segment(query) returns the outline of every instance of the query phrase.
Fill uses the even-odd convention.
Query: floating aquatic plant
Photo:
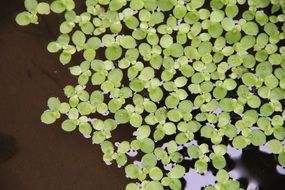
[[[190,169],[183,166],[183,161],[189,159],[194,162],[194,169],[200,173],[205,173],[210,165],[216,169],[216,184],[205,188],[206,190],[223,189],[234,190],[241,189],[239,181],[228,176],[226,155],[229,145],[237,149],[244,149],[250,146],[267,146],[271,153],[276,154],[280,165],[285,167],[285,149],[284,145],[285,133],[284,121],[285,117],[285,48],[284,44],[285,32],[285,0],[105,0],[85,0],[86,9],[75,13],[75,0],[53,0],[50,4],[33,0],[24,0],[26,11],[17,14],[16,21],[19,25],[37,24],[40,16],[52,13],[64,14],[64,20],[59,27],[60,35],[46,46],[49,52],[58,53],[60,62],[67,66],[76,52],[82,54],[82,62],[69,67],[70,73],[78,78],[78,84],[64,87],[65,101],[52,97],[48,100],[48,109],[41,116],[41,121],[46,124],[51,124],[61,117],[65,118],[60,127],[66,132],[79,131],[85,138],[91,138],[93,143],[101,146],[104,161],[109,164],[114,162],[125,170],[126,176],[132,180],[126,187],[126,190],[157,190],[168,189],[177,190],[182,189],[181,180]],[[111,140],[113,130],[124,130],[125,125],[132,126],[134,137],[116,143]],[[137,161],[129,156],[129,152],[138,152]],[[199,144],[191,143],[198,139]],[[180,150],[186,150],[186,156]]]

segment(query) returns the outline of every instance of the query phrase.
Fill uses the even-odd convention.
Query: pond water
[[[54,37],[38,31],[46,31],[50,30],[44,25],[31,28],[24,32],[32,35],[21,36],[23,29],[13,24],[15,14],[22,5],[22,2],[14,0],[2,2],[0,7],[1,17],[1,27],[0,42],[7,45],[2,47],[0,57],[2,82],[5,87],[6,93],[0,93],[1,105],[10,105],[0,110],[1,115],[0,132],[6,133],[10,136],[0,134],[0,190],[29,190],[39,188],[40,190],[51,189],[80,189],[90,190],[99,187],[99,189],[116,190],[118,186],[123,187],[126,182],[122,172],[118,168],[105,166],[102,160],[100,151],[78,135],[68,135],[52,127],[40,128],[39,116],[45,107],[47,97],[61,94],[64,84],[72,83],[68,72],[66,68],[59,66],[56,56],[48,55],[44,47]],[[233,149],[229,150],[229,167],[231,178],[240,179],[243,187],[249,190],[257,188],[261,190],[285,190],[285,169],[277,166],[276,157],[266,152],[266,147],[262,147],[261,150],[250,148],[243,152]],[[191,168],[185,178],[185,190],[199,190],[204,186],[215,183],[213,171],[209,170],[205,175],[199,175]],[[119,135],[124,136],[124,130]],[[109,183],[111,178],[114,183]],[[37,64],[32,64],[33,60]],[[82,176],[78,177],[79,172]],[[29,42],[29,48],[26,47]],[[17,53],[12,51],[16,49]]]

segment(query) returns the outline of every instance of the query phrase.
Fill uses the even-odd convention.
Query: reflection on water
[[[285,175],[285,168],[280,166],[281,165],[277,165],[276,168],[277,172],[280,174]]]
[[[228,145],[227,150],[227,165],[225,169],[229,172],[230,177],[239,181],[241,188],[248,190],[284,190],[285,180],[285,168],[277,165],[276,157],[269,152],[267,147],[265,146],[260,147],[259,149],[254,147],[249,147],[243,150],[239,150],[232,147],[233,146]],[[214,185],[216,182],[215,174],[217,170],[210,166],[209,165],[209,170],[204,174],[200,174],[195,171],[193,161],[189,156],[188,158],[186,152],[183,163],[181,163],[184,167],[189,169],[184,178],[183,185],[183,190],[201,190],[204,186]],[[139,166],[143,167],[142,163],[136,159],[138,155],[138,151],[129,151],[128,155],[134,159],[134,163]],[[178,151],[182,153],[191,145],[196,145],[199,143],[195,140],[178,147]],[[172,164],[162,166],[165,171],[169,171],[173,166]],[[162,146],[164,149],[168,146],[165,142]],[[118,146],[117,142],[115,146]]]
[[[229,172],[230,177],[240,181],[242,187],[248,190],[252,190],[256,189],[263,190],[272,190],[270,189],[279,190],[283,190],[285,183],[285,168],[278,166],[276,160],[273,155],[269,153],[267,146],[261,146],[260,150],[256,149],[244,150],[243,152],[232,147],[228,145],[228,153],[229,157],[233,162],[234,164]],[[211,170],[202,175],[197,173],[194,169],[190,169],[188,173],[184,177],[186,184],[185,190],[200,190],[206,186],[215,184],[215,176]]]
[[[186,184],[185,190],[200,190],[201,188],[206,186],[215,184],[215,177],[212,172],[208,171],[203,175],[202,175],[198,173],[193,169],[190,169],[190,171],[184,177],[187,183]]]

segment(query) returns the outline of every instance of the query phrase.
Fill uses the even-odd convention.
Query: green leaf
[[[123,166],[127,163],[128,159],[126,155],[127,154],[118,154],[116,158],[116,162],[119,167]]]
[[[84,56],[85,60],[90,61],[94,60],[96,55],[96,51],[93,49],[86,49],[83,54],[83,58]]]
[[[230,112],[234,110],[235,109],[234,104],[234,100],[229,98],[225,98],[221,100],[220,99],[219,106],[220,107],[222,111],[226,112]]]
[[[57,52],[61,49],[61,45],[59,43],[55,42],[50,42],[47,47],[47,50],[51,53],[56,53]]]
[[[25,0],[24,3],[25,7],[29,12],[33,12],[36,11],[38,3],[37,0]]]
[[[123,36],[120,42],[120,44],[123,48],[128,49],[135,48],[137,44],[136,43],[135,39],[131,36],[130,36],[126,35],[128,36]]]
[[[205,0],[191,0],[190,5],[191,3],[191,7],[194,9],[197,9],[203,6],[205,2]]]
[[[208,166],[207,162],[201,160],[197,160],[194,165],[195,170],[200,173],[205,173],[207,170]]]
[[[227,95],[227,91],[226,88],[219,86],[217,86],[213,91],[213,96],[218,99],[222,99]]]
[[[175,165],[170,171],[168,175],[169,175],[170,178],[174,178],[177,179],[182,178],[185,174],[186,171],[184,167],[180,165]]]
[[[23,12],[19,13],[16,17],[16,21],[18,25],[25,26],[30,24],[31,22],[30,17],[30,13],[28,12]]]
[[[142,125],[144,126],[140,126],[137,130],[136,132],[137,134],[137,139],[143,139],[149,137],[149,136],[151,132],[151,130],[149,126],[147,125]]]
[[[60,105],[60,100],[58,98],[52,97],[48,99],[48,106],[50,110],[55,111],[59,109]]]
[[[175,124],[171,122],[168,122],[163,125],[163,129],[166,135],[172,135],[176,133],[176,128]]]
[[[131,81],[130,84],[130,88],[135,92],[139,92],[143,90],[144,89],[144,85],[143,81],[138,79],[135,79]]]
[[[68,113],[70,109],[70,105],[67,103],[61,103],[59,109],[60,113],[64,113],[64,114]]]
[[[150,99],[155,102],[159,102],[163,97],[163,92],[161,88],[159,87],[151,87],[153,88],[148,88],[149,94]]]
[[[46,3],[42,2],[38,4],[36,10],[37,8],[37,12],[40,14],[47,15],[50,13],[50,7],[48,3]]]
[[[140,173],[140,169],[138,168],[139,167],[133,164],[130,164],[126,166],[125,169],[126,176],[131,179],[137,179],[139,177]]]
[[[226,6],[225,12],[228,17],[232,18],[236,16],[239,12],[239,9],[237,5],[233,4],[230,4]]]
[[[152,181],[146,185],[145,189],[148,190],[163,190],[164,189],[161,183],[157,181]]]
[[[259,8],[267,8],[265,7],[269,6],[270,2],[270,0],[256,0],[256,7]]]
[[[202,153],[198,146],[194,145],[190,145],[187,149],[187,152],[190,157],[194,159],[200,158],[199,157],[201,153]]]
[[[111,11],[116,11],[120,9],[126,4],[126,0],[111,0],[110,4],[109,2],[109,7]]]
[[[259,64],[258,64],[256,68],[256,72],[257,76],[261,76],[259,77],[263,78],[272,74],[272,65],[268,62],[263,62]]]
[[[144,168],[149,169],[154,167],[154,165],[155,167],[157,163],[157,159],[155,155],[151,153],[147,154],[145,154],[142,158],[141,162],[142,162]]]
[[[113,154],[114,152],[114,144],[113,146],[112,142],[108,141],[103,141],[105,142],[101,143],[101,149],[104,154]]]
[[[47,110],[49,111],[42,112],[44,113],[41,115],[41,122],[45,123],[46,124],[51,124],[55,122],[57,118],[57,114],[55,112],[51,111]]]
[[[139,76],[140,79],[144,81],[147,81],[153,79],[155,74],[154,73],[154,69],[151,67],[145,67],[141,72]]]
[[[269,116],[273,114],[274,110],[273,106],[271,104],[267,103],[263,104],[260,108],[260,111],[261,115],[265,116]]]
[[[115,116],[114,116],[117,123],[120,124],[124,124],[128,122],[129,122],[130,118],[130,117],[129,113],[125,110],[123,109],[118,110],[115,114]]]
[[[139,186],[136,184],[134,183],[130,183],[126,186],[126,190],[139,190]]]
[[[99,85],[103,83],[106,79],[105,73],[103,72],[95,72],[92,76],[91,81],[93,85]]]
[[[64,121],[61,126],[63,130],[67,132],[71,132],[75,130],[77,126],[77,121],[75,120],[68,119]]]
[[[140,147],[141,145],[140,149],[142,150],[142,152],[146,153],[150,153],[154,150],[155,144],[152,139],[148,138],[144,138],[146,139],[142,139],[138,142],[140,142]]]
[[[266,137],[264,133],[260,130],[253,130],[250,135],[251,141],[251,143],[255,146],[260,146],[266,143]]]
[[[210,53],[212,50],[212,46],[213,46],[211,42],[207,41],[203,42],[202,42],[198,48],[198,52],[202,55],[204,55]]]
[[[173,4],[172,4],[171,0],[158,0],[157,3],[158,7],[162,9],[164,11],[168,11],[172,9],[173,8]]]
[[[116,45],[112,45],[112,46],[106,48],[105,53],[105,57],[109,60],[116,60],[120,58],[122,54],[122,48],[120,46]]]
[[[285,152],[284,151],[278,155],[278,161],[280,164],[280,165],[284,167],[285,165]]]
[[[250,87],[255,86],[257,82],[257,77],[252,73],[246,73],[242,75],[242,82],[246,85]]]
[[[101,144],[104,140],[105,142],[106,138],[104,132],[100,131],[95,131],[92,138],[92,143],[95,144]]]
[[[233,147],[237,149],[243,149],[248,146],[248,139],[246,137],[242,136],[238,136],[234,137],[234,138],[232,142]]]
[[[185,6],[181,6],[177,5],[173,10],[173,15],[178,19],[182,19],[185,15],[187,12],[187,8]]]
[[[218,155],[216,155],[212,157],[212,162],[213,166],[217,169],[223,169],[226,165],[226,158],[225,160],[224,156]]]
[[[215,132],[213,127],[211,127],[207,125],[206,125],[202,127],[201,130],[201,135],[202,137],[211,138],[214,132]]]
[[[165,101],[165,105],[169,108],[174,108],[178,105],[179,101],[179,98],[175,96],[171,95],[172,96],[168,96]]]
[[[208,28],[208,31],[211,36],[211,37],[216,38],[220,36],[223,32],[223,28],[222,28],[221,24],[217,23],[211,23]]]
[[[60,0],[56,0],[52,2],[50,6],[51,10],[56,13],[60,13],[64,12],[66,7],[65,7],[64,3]]]
[[[133,16],[130,16],[124,19],[124,21],[125,23],[128,28],[134,30],[138,27],[139,23],[138,19],[137,18]]]
[[[63,53],[60,54],[60,58],[59,58],[61,63],[64,65],[68,64],[69,63],[70,63],[72,57],[71,54],[63,52]]]
[[[85,44],[86,38],[85,34],[81,31],[77,30],[77,32],[76,30],[72,36],[72,42],[77,46],[83,46]]]
[[[79,125],[79,129],[80,133],[86,137],[90,136],[90,135],[92,132],[92,128],[90,124],[86,122],[87,123],[83,122],[85,123],[80,123]]]
[[[229,175],[227,171],[223,169],[222,169],[218,171],[216,175],[217,181],[221,183],[226,183],[224,182],[228,181],[229,177]]]
[[[280,154],[282,152],[283,146],[282,148],[282,144],[279,140],[275,139],[273,139],[269,141],[268,140],[267,145],[268,147],[271,152],[275,154]]]
[[[171,110],[167,113],[167,117],[168,117],[170,121],[177,122],[181,120],[182,118],[182,114],[178,111],[180,110],[174,109],[176,110]]]
[[[162,170],[158,167],[154,167],[150,169],[149,174],[150,178],[154,180],[159,181],[161,178],[162,180],[163,174]]]
[[[121,82],[123,78],[123,72],[119,69],[113,69],[109,72],[108,76],[108,80],[114,83]]]
[[[255,95],[249,95],[247,98],[247,104],[252,108],[259,108],[261,104],[261,101],[259,97]]]
[[[225,15],[225,13],[221,10],[215,10],[211,12],[210,19],[212,22],[221,22],[223,19]]]
[[[244,34],[256,36],[257,35],[259,31],[258,26],[255,22],[249,22],[245,23],[243,26],[242,24],[242,30],[246,33]]]
[[[89,115],[92,111],[92,105],[91,107],[90,103],[86,102],[80,102],[77,107],[80,114],[83,115]]]

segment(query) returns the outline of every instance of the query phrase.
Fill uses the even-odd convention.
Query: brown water
[[[107,167],[102,160],[102,154],[99,147],[86,140],[78,133],[67,134],[59,128],[59,122],[49,127],[41,123],[39,119],[42,112],[46,107],[46,100],[51,96],[62,97],[62,90],[65,85],[77,83],[69,73],[66,67],[60,65],[57,56],[47,53],[46,46],[49,41],[54,40],[58,32],[58,18],[54,16],[42,18],[41,24],[36,26],[22,27],[17,26],[14,21],[15,14],[22,9],[22,2],[17,0],[8,0],[0,3],[0,81],[1,87],[0,92],[0,190],[77,190],[81,189],[88,190],[114,190],[123,189],[127,182],[122,169],[118,169],[115,165]],[[239,173],[237,178],[241,178],[242,184],[245,188],[252,181],[258,182],[260,189],[267,190],[273,189],[275,190],[284,189],[285,176],[276,173],[276,157],[250,148],[245,151],[240,159],[230,159],[227,167]],[[199,189],[198,183],[192,183],[197,179],[201,185],[212,183],[211,170],[206,177],[195,174],[191,169],[186,178],[185,185],[187,190],[194,190]],[[126,138],[124,131],[116,131],[117,138]],[[190,167],[193,163],[185,161],[185,166]]]
[[[81,189],[88,190],[94,189],[111,190],[118,190],[118,187],[124,187],[127,183],[123,170],[116,169],[115,165],[107,167],[102,160],[102,154],[100,148],[91,144],[78,133],[68,134],[64,132],[59,128],[60,122],[50,126],[46,126],[40,122],[40,116],[42,111],[46,109],[46,101],[51,96],[57,96],[62,97],[63,91],[63,87],[68,84],[75,84],[75,78],[71,77],[67,68],[62,66],[58,61],[57,55],[49,54],[46,49],[46,44],[57,36],[58,20],[56,17],[45,17],[46,20],[41,20],[41,24],[36,26],[20,27],[15,24],[14,19],[16,13],[23,9],[23,2],[18,0],[8,0],[6,1],[1,1],[0,11],[0,118],[0,190],[77,190]]]

